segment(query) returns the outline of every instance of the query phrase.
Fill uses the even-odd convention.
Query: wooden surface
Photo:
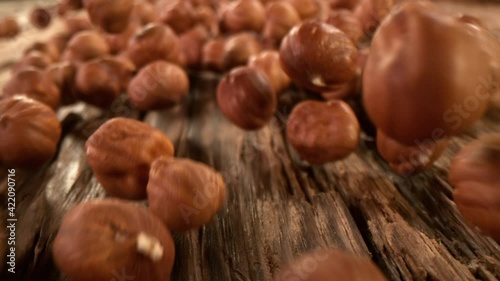
[[[77,203],[105,195],[86,162],[84,147],[85,140],[103,121],[113,116],[125,116],[142,119],[165,132],[174,142],[177,156],[190,158],[207,163],[223,173],[228,185],[227,202],[214,221],[201,229],[184,234],[175,234],[177,255],[172,281],[251,280],[270,280],[277,270],[303,252],[326,246],[338,247],[357,254],[371,257],[391,280],[498,280],[500,276],[500,246],[491,239],[483,237],[465,225],[455,207],[451,196],[453,188],[447,181],[447,171],[452,157],[465,143],[481,134],[500,131],[500,106],[494,104],[486,116],[465,134],[454,138],[442,158],[426,173],[406,178],[394,175],[376,153],[369,127],[364,121],[365,132],[358,150],[344,161],[321,166],[310,166],[300,161],[284,136],[284,124],[293,104],[302,98],[302,93],[292,90],[281,97],[279,110],[270,125],[259,131],[245,132],[230,124],[219,111],[214,101],[217,78],[195,74],[191,77],[192,91],[182,105],[165,111],[140,114],[126,105],[125,98],[120,98],[107,113],[83,104],[60,109],[58,114],[63,123],[64,133],[58,154],[52,162],[37,171],[16,171],[17,193],[17,263],[15,275],[3,273],[0,280],[66,280],[54,267],[51,257],[52,241],[65,212]],[[445,4],[451,10],[468,12],[481,16],[496,33],[500,30],[500,6],[488,6]],[[0,42],[0,54],[5,66],[0,77],[8,77],[9,58],[19,56],[23,47],[33,41],[33,37],[31,39],[12,42]],[[6,232],[5,228],[6,204],[2,203],[0,214],[0,267],[4,267]],[[0,170],[0,199],[6,200],[6,168]],[[360,104],[353,100],[354,108]]]

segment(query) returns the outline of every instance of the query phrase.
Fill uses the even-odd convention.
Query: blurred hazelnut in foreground
[[[280,49],[281,62],[284,70],[294,82],[300,86],[310,90],[320,92],[327,91],[352,80],[356,74],[358,52],[353,43],[345,33],[336,28],[331,25],[317,21],[307,21],[293,28],[283,40]]]
[[[105,281],[116,280],[116,276],[124,272],[140,281],[168,281],[173,267],[175,252],[174,243],[170,234],[161,221],[144,207],[124,201],[109,199],[99,199],[79,204],[70,210],[64,217],[54,241],[52,252],[55,264],[70,280],[87,281]]]
[[[303,159],[313,164],[322,164],[328,162],[340,160],[350,155],[356,148],[359,141],[360,127],[357,118],[349,105],[342,101],[338,100],[332,100],[327,102],[311,101],[305,101],[298,104],[292,111],[288,119],[286,128],[288,140]]]
[[[193,228],[198,228],[210,222],[222,206],[224,202],[226,194],[226,187],[222,175],[207,165],[193,161],[189,159],[170,158],[162,157],[154,161],[151,168],[147,190],[148,196],[149,207],[153,213],[160,217],[167,227],[172,230],[181,231],[186,231]]]
[[[184,69],[174,64],[163,61],[156,61],[146,66],[133,78],[128,87],[128,95],[133,105],[142,110],[162,109],[173,105],[180,102],[185,95],[189,92],[189,79]]]
[[[104,123],[85,143],[87,158],[96,178],[110,196],[126,199],[143,199],[147,198],[146,189],[149,177],[150,166],[153,161],[162,156],[174,156],[174,147],[170,140],[160,131],[149,125],[133,119],[123,118],[113,118]]]
[[[12,38],[19,34],[21,32],[21,28],[18,23],[16,19],[13,17],[5,17],[1,19],[0,20],[0,38]]]
[[[99,27],[107,33],[120,33],[126,29],[134,7],[134,0],[115,0],[111,1],[105,0],[84,0],[83,2],[86,9],[93,24]]]
[[[500,242],[500,134],[496,133],[484,136],[466,145],[456,156],[452,162],[449,174],[449,179],[455,188],[453,196],[458,209],[465,219],[467,223],[478,228],[484,234],[491,237],[498,242]]]
[[[373,39],[363,76],[363,102],[369,116],[376,126],[388,136],[402,143],[412,145],[416,140],[435,139],[435,135],[447,136],[459,133],[471,125],[482,116],[486,109],[489,95],[476,90],[481,80],[491,76],[492,70],[489,62],[492,58],[479,44],[478,36],[467,29],[466,24],[447,14],[432,3],[411,1],[402,4],[398,10],[387,17],[375,35]]]
[[[313,281],[335,281],[339,280],[346,281],[387,281],[383,274],[369,258],[365,257],[359,257],[352,254],[335,249],[326,249],[315,251],[302,256],[286,267],[280,270],[279,274],[275,276],[274,281],[286,281],[290,280]]]
[[[0,166],[8,167],[31,168],[39,167],[49,160],[55,155],[57,147],[61,134],[61,128],[59,120],[53,110],[49,107],[39,102],[24,96],[15,96],[11,97],[4,97],[0,102],[0,143]]]
[[[260,70],[250,67],[238,67],[229,72],[219,83],[217,90],[217,102],[221,110],[228,119],[238,126],[247,130],[253,130],[261,128],[269,122],[273,116],[277,105],[277,99],[276,95],[273,91],[272,86],[266,74]]]
[[[253,56],[249,58],[248,66],[256,68],[264,72],[268,76],[268,80],[271,82],[274,94],[280,94],[284,90],[290,86],[291,82],[290,78],[288,76],[284,71],[281,66],[279,55],[279,51],[265,51]]]

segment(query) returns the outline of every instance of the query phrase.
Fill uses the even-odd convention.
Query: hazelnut
[[[47,42],[36,42],[27,49],[25,50],[25,54],[27,54],[33,51],[38,51],[48,56],[51,60],[51,62],[55,62],[59,60],[60,56],[60,52],[57,45],[54,41],[49,41]]]
[[[3,97],[9,97],[20,94],[26,95],[28,97],[43,103],[55,110],[60,106],[60,92],[57,86],[51,81],[47,79],[43,71],[32,68],[28,68],[14,73],[10,80],[6,83],[3,89]]]
[[[275,276],[274,281],[286,281],[290,280],[313,281],[338,280],[351,281],[387,281],[383,274],[369,258],[361,257],[335,249],[324,249],[322,250],[317,250],[311,253],[304,255],[283,269]],[[314,268],[310,267],[314,264]]]
[[[139,25],[135,23],[131,22],[128,26],[122,33],[114,34],[104,34],[105,39],[109,47],[111,55],[112,54],[119,54],[123,52],[127,49],[129,41],[135,34],[138,30],[139,29]]]
[[[94,28],[91,23],[86,14],[82,15],[78,15],[64,18],[65,27],[65,31],[72,36],[82,31],[91,30],[95,29]]]
[[[342,159],[350,155],[356,148],[359,141],[360,127],[357,118],[349,105],[342,101],[338,100],[332,100],[327,102],[311,101],[304,101],[297,105],[292,111],[287,122],[286,130],[288,139],[299,155],[305,160],[313,164],[321,164]]]
[[[196,21],[194,10],[192,6],[188,1],[182,0],[164,0],[157,3],[158,9],[159,9],[160,21],[169,26],[178,34],[182,34],[190,29],[195,25]]]
[[[121,33],[127,28],[134,6],[134,0],[115,0],[111,1],[107,0],[84,0],[83,2],[92,23],[108,33]]]
[[[173,266],[175,253],[175,247],[171,235],[159,219],[148,210],[143,207],[124,201],[109,199],[102,199],[87,202],[77,205],[65,215],[55,239],[52,251],[55,264],[70,280],[87,281],[105,281],[116,280],[116,276],[125,273],[137,280],[146,281],[164,281],[169,280]]]
[[[373,33],[377,28],[382,21],[390,12],[395,3],[395,0],[360,0],[354,9],[354,14],[358,19],[361,24],[362,30],[364,34]]]
[[[217,102],[221,110],[228,119],[241,128],[248,130],[253,130],[261,128],[271,120],[277,105],[277,98],[274,92],[266,74],[258,69],[250,67],[238,67],[229,72],[220,82],[217,89]]]
[[[152,212],[160,218],[170,230],[185,231],[194,228],[198,228],[210,222],[224,203],[226,192],[226,187],[223,178],[219,173],[208,166],[188,159],[178,159],[162,157],[154,161],[151,167],[147,189],[149,206]]]
[[[455,186],[454,197],[457,207],[467,223],[478,228],[484,234],[490,236],[499,243],[500,241],[500,178],[499,174],[500,160],[500,134],[496,133],[484,136],[466,145],[457,155],[452,162],[449,174],[449,180]]]
[[[53,110],[47,106],[39,102],[24,96],[14,96],[12,97],[4,97],[0,102],[0,143],[0,165],[4,166],[25,167],[37,167],[42,165],[49,160],[55,155],[57,147],[61,134],[61,128],[59,120]]]
[[[145,199],[147,196],[146,191],[151,163],[156,159],[162,156],[174,156],[174,147],[170,140],[160,131],[154,128],[149,125],[136,120],[125,118],[113,118],[104,123],[86,142],[86,148],[87,158],[96,178],[109,195],[126,199]]]
[[[415,173],[421,172],[431,168],[433,163],[439,158],[447,147],[448,143],[448,138],[442,138],[435,140],[428,140],[425,142],[417,142],[416,144],[410,145],[402,144],[395,140],[387,136],[380,130],[377,133],[377,138],[376,142],[378,151],[384,160],[387,161],[393,171],[404,176],[409,176]]]
[[[331,90],[340,85],[348,82],[352,80],[356,74],[357,66],[357,50],[353,43],[344,32],[328,24],[317,21],[307,21],[293,28],[290,32],[283,40],[280,50],[281,63],[285,71],[293,81],[300,86],[310,90],[319,92]]]
[[[78,101],[78,97],[76,89],[76,77],[77,67],[73,64],[69,62],[60,62],[62,63],[53,64],[49,67],[45,71],[47,78],[55,84],[59,88],[61,95],[61,105],[67,105],[72,104]]]
[[[299,14],[299,16],[303,19],[308,19],[317,17],[320,13],[322,8],[320,2],[318,2],[323,0],[284,0],[287,2],[291,4]]]
[[[125,54],[136,66],[139,69],[152,62],[158,60],[165,60],[182,66],[181,55],[182,53],[178,37],[176,35],[169,27],[162,24],[148,24],[135,34],[129,42],[128,47]]]
[[[128,95],[133,105],[142,110],[162,109],[180,102],[185,95],[189,92],[189,79],[185,71],[180,67],[171,63],[163,61],[156,61],[146,66],[133,78],[128,87]]]
[[[197,6],[194,11],[195,15],[196,23],[200,25],[202,25],[208,30],[211,35],[217,35],[218,33],[218,19],[216,14],[214,10],[211,8],[207,6]]]
[[[68,43],[72,37],[72,34],[67,31],[63,31],[58,33],[57,33],[53,36],[52,36],[50,40],[56,48],[60,56],[64,51]],[[59,60],[59,55],[58,58]]]
[[[49,12],[45,9],[40,7],[35,7],[32,11],[30,15],[30,20],[31,24],[37,28],[41,29],[45,28],[50,25],[52,18]]]
[[[186,65],[192,67],[196,67],[200,65],[202,49],[204,44],[209,38],[209,34],[206,28],[201,25],[199,25],[182,34],[179,38],[180,45],[184,55],[186,59]]]
[[[28,68],[33,68],[41,70],[46,69],[52,62],[51,58],[45,54],[38,51],[32,51],[22,57],[12,68],[11,70],[14,74],[15,73]]]
[[[114,57],[102,57],[82,64],[78,69],[76,76],[76,88],[81,99],[86,102],[103,108],[109,107],[120,94],[126,90],[135,68],[128,60]]]
[[[265,18],[265,10],[263,5],[260,1],[256,0],[238,0],[230,3],[224,10],[222,16],[222,24],[224,29],[230,32],[235,33],[243,31],[251,31],[260,32],[264,26]]]
[[[151,3],[144,1],[140,2],[136,2],[133,9],[132,16],[132,20],[136,22],[140,25],[143,26],[148,24],[151,23],[157,22],[159,19],[155,6]]]
[[[340,9],[338,10],[333,10],[329,15],[326,22],[334,26],[345,33],[352,41],[356,46],[361,40],[363,35],[363,31],[361,25],[359,21],[350,10],[344,9]]]
[[[252,33],[240,33],[231,36],[227,40],[224,46],[223,64],[225,69],[229,70],[237,66],[243,65],[247,64],[248,61],[251,56],[260,53],[262,48],[261,44],[257,41],[256,36]]]
[[[65,51],[63,54],[63,59],[74,62],[83,62],[87,61],[106,55],[110,53],[109,47],[105,39],[102,35],[95,31],[89,31],[82,31],[78,33],[69,41]]]
[[[16,19],[13,17],[5,17],[1,19],[0,20],[0,38],[12,38],[19,34],[21,32],[21,28],[18,23]]]
[[[251,57],[248,64],[251,67],[257,68],[263,72],[267,75],[268,79],[272,83],[273,92],[277,94],[281,93],[282,91],[290,86],[291,81],[287,74],[283,70],[280,63],[279,51],[265,51]]]
[[[201,60],[202,65],[204,68],[220,72],[224,71],[224,52],[226,41],[222,38],[218,38],[216,39],[208,40],[204,45],[202,49]]]
[[[363,102],[368,115],[377,127],[391,138],[403,143],[411,145],[416,140],[428,139],[439,133],[443,136],[455,134],[468,127],[483,115],[487,107],[488,94],[480,95],[476,91],[479,77],[489,77],[491,70],[489,63],[490,57],[481,47],[476,36],[465,28],[463,23],[441,11],[438,7],[430,3],[411,1],[404,4],[387,18],[374,36],[363,75]]]
[[[301,18],[293,6],[289,3],[284,1],[278,2],[272,2],[266,5],[266,18],[265,25],[263,31],[263,37],[266,39],[276,43],[278,45],[286,34],[296,25],[297,25],[301,22]]]

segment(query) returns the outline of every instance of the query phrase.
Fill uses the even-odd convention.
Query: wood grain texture
[[[447,172],[452,158],[463,145],[482,134],[500,131],[500,105],[493,104],[485,117],[472,128],[460,136],[452,138],[448,150],[429,172],[409,177],[395,176],[376,153],[374,140],[366,123],[361,143],[356,152],[345,160],[321,166],[311,166],[301,161],[287,142],[284,131],[287,115],[295,102],[303,98],[303,93],[292,89],[281,97],[279,111],[269,125],[259,131],[247,132],[239,129],[226,120],[215,104],[217,77],[202,74],[191,76],[192,91],[181,105],[167,110],[142,114],[130,108],[123,96],[117,100],[109,111],[104,112],[88,105],[80,104],[60,109],[58,115],[63,123],[63,135],[58,154],[51,163],[37,170],[16,172],[17,192],[17,267],[15,276],[5,272],[6,210],[0,207],[0,266],[3,270],[0,280],[67,280],[55,269],[51,256],[51,246],[63,215],[77,203],[106,196],[85,160],[84,142],[101,123],[114,116],[124,116],[143,120],[165,132],[175,144],[176,156],[190,158],[209,164],[223,174],[229,187],[226,204],[213,222],[200,229],[183,234],[174,234],[177,254],[172,281],[250,280],[270,280],[279,269],[303,253],[319,247],[337,247],[358,255],[371,257],[391,280],[500,280],[500,246],[489,238],[484,237],[465,225],[452,200],[453,187],[447,182]],[[497,33],[500,27],[500,6],[487,6],[446,3],[446,8],[455,11],[467,11],[480,17]],[[0,201],[6,202],[6,168],[0,170]],[[359,109],[359,102],[353,101],[353,106]]]

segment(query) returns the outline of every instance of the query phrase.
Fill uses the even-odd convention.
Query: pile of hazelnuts
[[[286,136],[300,158],[312,164],[322,164],[343,159],[355,151],[360,141],[360,124],[348,101],[361,97],[363,107],[375,127],[378,152],[396,173],[408,175],[429,169],[447,147],[448,140],[468,128],[486,112],[492,94],[487,84],[481,93],[477,88],[480,78],[500,77],[500,44],[479,19],[464,15],[450,15],[429,2],[411,2],[395,5],[394,0],[158,0],[63,0],[56,10],[67,29],[44,42],[34,43],[12,68],[12,76],[3,89],[0,104],[0,166],[39,167],[54,157],[61,135],[61,126],[55,112],[61,106],[82,102],[108,110],[124,91],[132,105],[141,111],[165,109],[182,102],[190,88],[187,70],[216,72],[223,75],[216,90],[218,107],[232,123],[245,130],[256,130],[268,125],[277,110],[279,98],[292,84],[316,97],[296,104],[287,121]],[[67,213],[54,242],[53,252],[56,265],[72,280],[108,281],[124,268],[139,280],[152,281],[169,280],[176,252],[170,231],[187,231],[209,223],[224,203],[226,188],[222,176],[212,168],[192,160],[175,158],[173,144],[162,132],[142,122],[126,118],[114,118],[104,123],[86,142],[87,158],[96,178],[111,198],[81,203]],[[455,200],[466,221],[500,242],[500,133],[479,139],[465,147],[453,162],[449,179],[455,186]],[[318,268],[302,280],[328,280],[332,276],[343,276],[341,280],[386,280],[371,261],[330,249],[313,253],[292,264],[291,269],[314,258]],[[14,18],[0,19],[0,37],[13,37],[21,31]],[[42,29],[51,23],[51,15],[46,9],[36,8],[31,15],[32,24]],[[292,271],[284,268],[275,280],[289,280]],[[148,200],[148,208],[130,201]]]

